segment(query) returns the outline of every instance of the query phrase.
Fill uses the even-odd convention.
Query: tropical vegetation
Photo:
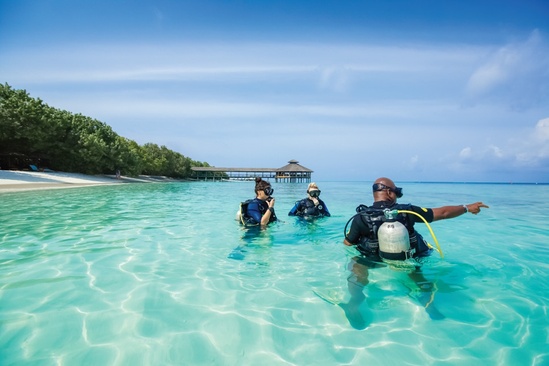
[[[30,97],[26,90],[15,90],[7,84],[0,84],[0,159],[2,169],[19,168],[31,164],[54,170],[90,174],[113,174],[118,170],[128,176],[147,175],[158,175],[176,178],[187,178],[191,176],[191,166],[208,167],[207,163],[195,161],[163,146],[152,143],[139,144],[116,133],[105,123],[89,117],[48,106],[41,99]]]

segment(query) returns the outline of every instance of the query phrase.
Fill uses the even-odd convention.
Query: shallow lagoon
[[[419,290],[404,271],[388,267],[372,269],[360,310],[369,325],[365,330],[352,329],[342,309],[320,298],[317,293],[334,302],[350,300],[347,288],[348,264],[356,253],[342,246],[343,228],[359,203],[371,203],[370,184],[359,182],[318,182],[332,217],[308,223],[286,215],[295,201],[305,196],[306,184],[274,184],[277,214],[282,221],[253,236],[233,220],[240,201],[253,197],[253,182],[193,182],[158,184],[138,184],[2,194],[0,202],[0,356],[3,364],[73,365],[78,364],[301,365],[372,364],[541,365],[549,363],[547,321],[549,297],[548,264],[549,233],[545,225],[549,210],[549,185],[451,184],[402,183],[405,195],[399,202],[430,206],[469,203],[480,199],[492,207],[477,216],[470,215],[431,224],[446,257],[433,256],[422,266],[424,275],[435,285],[433,302],[445,318],[433,321],[417,299]],[[236,247],[242,248],[243,260],[227,258]],[[417,228],[430,240],[430,233],[422,224]]]

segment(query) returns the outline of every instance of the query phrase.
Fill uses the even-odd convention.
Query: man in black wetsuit
[[[365,298],[363,291],[364,286],[368,283],[368,268],[372,268],[380,265],[379,250],[377,238],[377,230],[379,226],[373,225],[359,213],[353,218],[349,232],[345,234],[344,244],[348,246],[356,246],[363,256],[354,258],[348,267],[352,273],[348,279],[348,286],[351,298],[347,304],[339,304],[344,310],[352,326],[358,329],[363,329],[368,326],[359,311],[359,306]],[[412,205],[404,205],[406,209],[419,214],[428,222],[457,217],[469,212],[475,215],[488,206],[479,201],[466,205],[444,206],[436,208],[424,208]],[[373,191],[374,203],[370,208],[379,209],[402,209],[402,205],[397,204],[397,198],[402,197],[402,189],[396,186],[392,180],[385,177],[377,178],[372,187]],[[432,304],[432,284],[423,277],[419,266],[408,275],[413,279],[425,296],[421,296],[417,299],[424,305],[429,315],[434,319],[444,318]],[[431,252],[420,235],[414,230],[414,223],[423,221],[414,215],[407,215],[399,220],[405,225],[410,235],[410,248],[414,249],[413,257],[427,256]],[[357,211],[362,207],[367,210],[366,206],[358,206]]]

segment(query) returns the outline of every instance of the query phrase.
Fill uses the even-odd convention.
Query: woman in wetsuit
[[[247,206],[243,214],[246,224],[266,226],[268,224],[277,220],[274,208],[275,200],[272,196],[274,190],[269,182],[257,177],[255,180],[256,183],[255,188],[256,198],[247,201]]]
[[[307,191],[307,197],[301,200],[296,202],[294,206],[287,215],[292,216],[296,216],[308,218],[309,217],[318,217],[331,216],[328,210],[326,205],[319,197],[321,192],[315,182],[309,184]]]

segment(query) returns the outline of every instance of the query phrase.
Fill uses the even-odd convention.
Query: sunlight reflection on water
[[[369,324],[362,332],[352,328],[341,307],[331,304],[350,300],[347,284],[349,262],[355,254],[342,246],[343,228],[359,203],[370,203],[369,183],[348,182],[319,182],[326,202],[333,216],[309,224],[285,215],[295,201],[305,196],[306,184],[274,184],[277,214],[282,221],[255,235],[238,226],[233,216],[240,202],[253,196],[253,183],[190,183],[142,184],[3,194],[0,204],[0,320],[0,357],[7,364],[184,364],[249,365],[369,363],[382,364],[435,364],[445,362],[465,365],[543,363],[549,360],[545,346],[548,303],[547,246],[549,235],[543,223],[549,209],[549,186],[476,185],[404,183],[405,195],[401,201],[430,206],[467,203],[482,199],[492,207],[476,217],[470,215],[432,225],[446,256],[442,261],[435,253],[423,266],[423,274],[437,290],[426,294],[404,272],[386,267],[371,269],[359,311]],[[428,294],[445,319],[433,321],[420,303]],[[524,205],[526,188],[537,205]],[[237,248],[241,259],[227,258]],[[521,189],[521,200],[513,198],[517,189]],[[419,226],[426,239],[429,231]]]

